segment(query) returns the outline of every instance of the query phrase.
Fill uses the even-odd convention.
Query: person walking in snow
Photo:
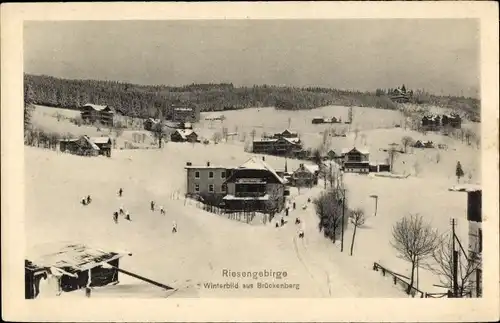
[[[123,206],[120,206],[119,210],[119,214],[122,215],[124,214],[124,210]]]
[[[177,231],[177,226],[176,221],[173,221],[172,228],[172,233],[176,233]]]
[[[283,216],[281,216],[280,221],[281,226],[284,226],[285,222]]]
[[[151,211],[154,211],[155,207],[154,209],[155,205],[154,201],[151,201],[150,204]]]
[[[118,212],[115,211],[113,214],[113,219],[115,223],[118,223]]]
[[[129,211],[126,211],[125,215],[125,219],[131,221],[131,220],[130,216]]]
[[[293,202],[293,207],[294,211],[296,208],[296,204],[297,203]]]
[[[90,204],[92,200],[89,194],[86,199],[87,204]]]
[[[160,213],[161,215],[165,215],[165,211],[163,207],[164,206],[160,206]]]
[[[297,217],[295,220],[295,224],[297,225],[301,223],[300,218]]]
[[[285,210],[285,216],[288,216],[289,214],[289,210],[288,206]]]
[[[85,206],[86,204],[87,206],[86,198],[84,197],[83,199],[82,197],[81,204]]]
[[[121,196],[122,198],[123,190],[121,187],[118,192],[120,198]]]
[[[304,238],[304,232],[301,228],[298,232],[298,237],[302,239]]]

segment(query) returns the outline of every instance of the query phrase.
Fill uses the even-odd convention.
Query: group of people
[[[91,197],[90,196],[89,194],[87,197],[83,197],[81,200],[82,205],[89,205],[92,201]]]
[[[124,215],[125,220],[131,221],[129,210],[125,211],[122,205],[119,210],[120,211],[115,211],[113,214],[113,221],[118,224],[118,219],[119,215]],[[172,233],[176,233],[177,231],[177,225],[175,219],[172,224]],[[155,206],[156,206],[154,201],[150,201],[150,209],[153,213],[155,210]],[[162,215],[167,215],[163,206],[159,207],[160,213]],[[122,188],[121,187],[118,191],[118,196],[121,197],[123,196],[123,192],[124,192]]]
[[[283,227],[286,222],[283,216],[281,216],[279,220],[279,221],[276,222],[275,225],[276,228]],[[298,237],[300,238],[304,238],[304,234],[303,225],[299,228],[298,233]],[[296,217],[295,221],[295,225],[301,225],[302,222],[301,221],[299,217]],[[288,205],[285,209],[285,216],[289,216],[289,207]],[[296,208],[296,203],[294,202],[293,201],[292,206],[293,210],[297,209]],[[307,205],[305,205],[304,204],[303,209],[307,208]],[[308,202],[310,202],[311,201],[309,197]]]

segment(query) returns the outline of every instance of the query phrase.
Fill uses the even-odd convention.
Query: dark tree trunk
[[[350,256],[354,255],[353,254],[353,248],[355,240],[355,238],[357,227],[358,226],[354,225],[354,229],[352,239],[350,250]]]
[[[414,281],[414,276],[416,264],[416,263],[415,259],[411,264],[412,264],[411,274],[410,281],[407,291],[407,294],[411,294],[410,293],[413,287]]]

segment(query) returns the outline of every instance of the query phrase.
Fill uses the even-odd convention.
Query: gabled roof
[[[105,144],[110,142],[111,140],[111,138],[109,137],[91,137],[90,139],[93,143],[98,144]]]
[[[342,153],[343,155],[354,151],[354,152],[356,151],[362,154],[369,154],[369,150],[366,148],[358,148],[354,147],[352,148],[346,148],[342,149]]]
[[[284,184],[285,182],[283,178],[279,176],[273,168],[264,161],[260,159],[253,157],[252,157],[236,169],[241,170],[247,169],[250,170],[266,170],[272,173],[275,178],[281,183]]]
[[[297,133],[295,132],[294,132],[287,128],[288,129],[286,129],[280,134],[286,134],[284,133],[293,134]]]
[[[300,142],[300,138],[296,137],[289,138],[283,137],[281,138],[279,138],[285,140],[293,144],[298,144]]]
[[[73,272],[87,270],[98,266],[102,264],[125,256],[128,253],[112,252],[108,252],[81,244],[67,244],[60,248],[55,248],[47,252],[37,253],[33,253],[28,256],[29,260],[25,263],[25,267],[28,263],[30,267],[37,268],[46,268],[50,267],[61,268],[65,268]]]
[[[89,107],[97,111],[110,110],[110,112],[113,112],[111,108],[108,107],[110,106],[104,105],[99,105],[87,103],[87,104],[84,105],[83,108],[88,107]]]
[[[187,139],[187,135],[188,136],[194,133],[196,136],[196,133],[191,129],[176,129],[176,133],[178,133],[183,139]]]

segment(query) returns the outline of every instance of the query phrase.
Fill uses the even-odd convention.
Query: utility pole
[[[343,198],[342,204],[343,208],[342,211],[341,228],[341,252],[343,252],[344,238],[344,225],[345,207],[345,189],[342,189],[343,193],[343,195],[342,200]]]
[[[452,239],[453,259],[453,297],[458,297],[458,251],[455,250],[455,227],[456,223],[454,218],[453,217],[451,221],[452,229]]]

